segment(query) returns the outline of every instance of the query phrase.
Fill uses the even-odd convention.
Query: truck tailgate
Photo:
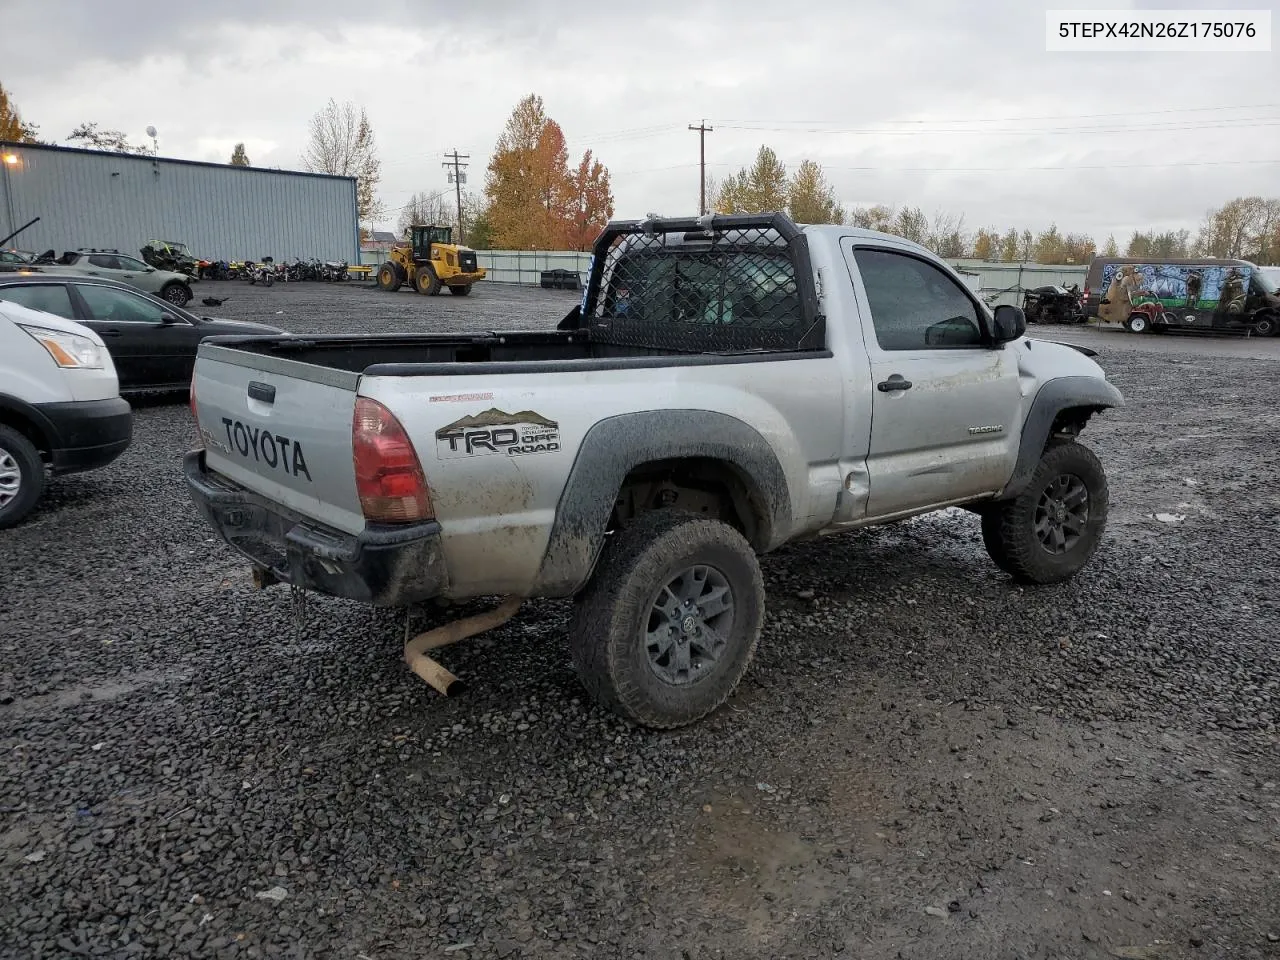
[[[365,526],[355,482],[351,429],[359,374],[208,344],[200,346],[194,373],[195,404],[208,468],[244,487],[322,523],[349,533],[359,533]]]

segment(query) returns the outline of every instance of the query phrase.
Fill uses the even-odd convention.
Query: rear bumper
[[[35,407],[47,422],[50,441],[50,455],[53,472],[61,474],[91,470],[107,465],[118,457],[130,444],[132,431],[132,414],[130,404],[119,396],[102,400],[39,404]]]
[[[303,517],[207,469],[203,450],[194,450],[183,457],[184,472],[193,501],[222,538],[260,568],[270,571],[278,580],[321,593],[382,606],[401,606],[423,601],[442,594],[447,586],[447,576],[439,539],[441,527],[436,520],[407,526],[370,526],[356,536]]]

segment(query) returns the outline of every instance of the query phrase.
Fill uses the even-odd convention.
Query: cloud
[[[306,138],[308,119],[331,97],[363,104],[373,124],[383,163],[382,192],[391,222],[412,193],[447,188],[441,155],[454,147],[471,155],[470,188],[481,189],[487,158],[514,103],[529,92],[540,93],[576,155],[589,148],[612,169],[618,216],[694,210],[698,187],[698,138],[686,126],[706,117],[708,173],[719,179],[746,164],[766,142],[790,165],[817,158],[845,203],[907,204],[965,214],[967,225],[1045,227],[1121,237],[1136,228],[1195,228],[1206,209],[1244,193],[1274,194],[1278,165],[1238,161],[1280,160],[1280,87],[1278,59],[1268,54],[1121,55],[1045,53],[1043,9],[1008,0],[966,6],[941,0],[905,0],[891,4],[723,2],[586,5],[555,0],[446,5],[387,0],[373,11],[340,2],[220,2],[189,16],[157,16],[150,4],[78,5],[73,16],[52,18],[44,2],[7,5],[0,54],[6,88],[45,137],[60,139],[85,119],[124,130],[139,143],[148,124],[158,127],[162,154],[220,160],[241,140],[255,164],[296,166]]]

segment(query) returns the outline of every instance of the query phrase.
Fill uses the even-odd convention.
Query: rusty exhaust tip
[[[496,609],[452,622],[417,635],[404,644],[404,659],[415,674],[444,696],[456,696],[465,691],[466,686],[445,667],[426,655],[426,651],[448,645],[502,625],[514,616],[522,602],[522,598],[509,597]]]

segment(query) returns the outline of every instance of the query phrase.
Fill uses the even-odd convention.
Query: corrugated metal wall
[[[196,255],[217,259],[307,258],[359,260],[354,179],[215,165],[195,164],[109,153],[4,145],[0,152],[17,156],[18,163],[0,162],[0,238],[37,215],[42,220],[10,242],[15,246],[39,252],[51,248],[60,252],[78,247],[109,247],[135,255],[148,238],[185,242]]]

